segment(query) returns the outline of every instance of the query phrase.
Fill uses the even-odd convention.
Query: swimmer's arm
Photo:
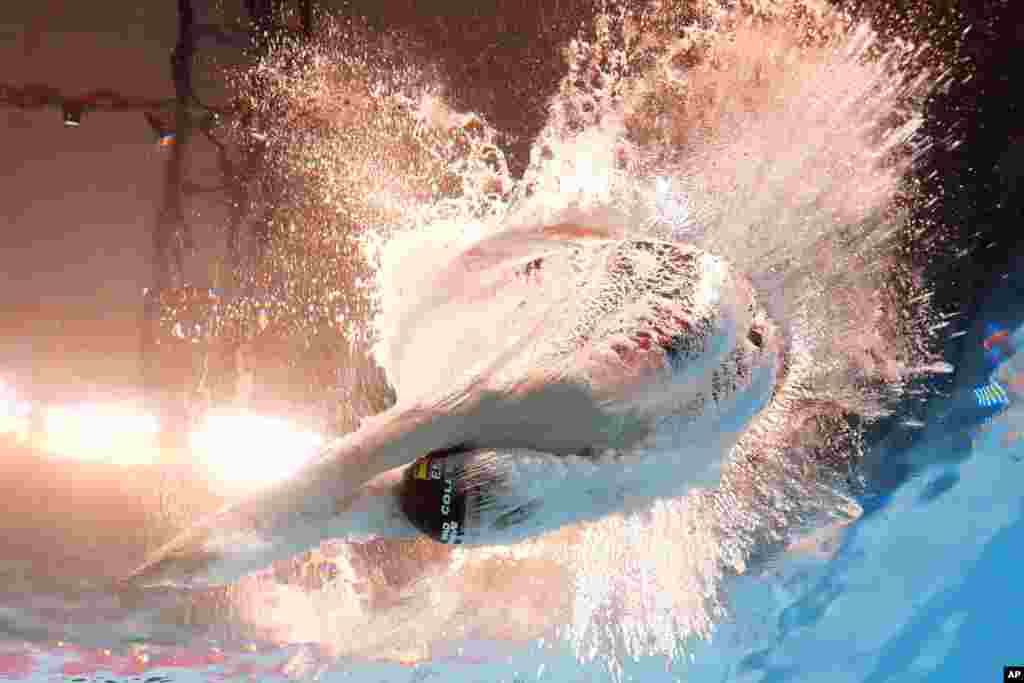
[[[331,443],[315,458],[291,477],[260,492],[226,512],[224,521],[232,526],[243,524],[258,525],[275,534],[282,533],[297,525],[314,525],[332,517],[337,510],[347,508],[359,495],[364,486],[390,472],[410,464],[428,452],[446,447],[458,442],[463,421],[458,410],[450,413],[434,409],[396,407],[368,420],[358,430]]]
[[[321,454],[280,487],[280,491],[268,491],[269,496],[292,495],[293,491],[312,487],[321,492],[329,486],[337,498],[344,498],[356,492],[362,485],[381,474],[408,465],[429,452],[461,443],[468,426],[478,418],[482,398],[491,394],[475,388],[460,391],[445,400],[437,401],[430,405],[397,406],[365,421],[358,430],[342,437],[328,445]]]
[[[395,408],[367,421],[360,429],[330,444],[322,453],[290,478],[272,486],[199,522],[151,555],[126,579],[129,584],[145,585],[162,582],[208,584],[227,583],[276,561],[315,547],[321,541],[359,531],[351,515],[371,510],[378,513],[389,505],[390,495],[403,467],[428,452],[442,448],[457,440],[468,406],[465,402],[445,409]],[[396,532],[402,531],[398,519],[393,520]]]

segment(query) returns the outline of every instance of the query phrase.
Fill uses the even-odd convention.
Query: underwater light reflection
[[[0,385],[0,434],[12,435],[37,449],[69,460],[127,465],[154,465],[161,461],[158,418],[136,406],[102,402],[51,405],[40,408],[42,419],[39,433],[32,433],[31,418],[32,406],[19,399],[8,385]],[[189,456],[219,485],[234,493],[247,492],[288,475],[317,450],[323,441],[322,437],[283,418],[245,413],[209,415],[188,434]]]
[[[298,468],[322,444],[322,437],[311,431],[306,431],[284,419],[250,414],[210,415],[190,437],[191,452],[219,483],[233,489],[251,490],[288,476]]]

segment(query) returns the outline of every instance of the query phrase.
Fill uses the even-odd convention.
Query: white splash
[[[901,272],[891,246],[902,217],[889,210],[912,151],[908,145],[929,73],[910,80],[897,73],[893,58],[872,59],[873,35],[824,10],[791,22],[787,11],[811,2],[758,3],[758,13],[708,2],[695,23],[675,34],[631,29],[610,10],[598,18],[597,39],[569,45],[570,68],[523,178],[509,194],[487,191],[483,165],[462,164],[467,194],[411,206],[406,195],[420,180],[376,162],[360,167],[361,157],[381,159],[386,136],[377,131],[330,184],[372,196],[374,226],[359,240],[380,269],[373,284],[383,312],[366,322],[377,330],[376,354],[400,396],[431,396],[451,382],[479,376],[508,380],[536,370],[590,368],[561,349],[601,289],[579,243],[611,245],[640,240],[681,240],[710,255],[693,299],[729,310],[710,341],[726,353],[741,349],[752,319],[777,322],[782,369],[767,363],[717,416],[698,407],[686,428],[666,423],[647,442],[648,454],[675,455],[644,469],[640,459],[616,481],[668,482],[661,499],[503,547],[443,549],[422,541],[385,541],[374,561],[359,566],[361,547],[345,546],[337,551],[353,569],[343,592],[309,591],[309,601],[360,600],[347,633],[360,633],[355,645],[298,606],[290,628],[276,612],[278,637],[322,640],[339,654],[376,652],[398,657],[470,630],[485,637],[524,641],[557,630],[582,658],[603,656],[613,668],[628,655],[684,656],[688,637],[707,637],[726,610],[718,590],[725,575],[745,572],[754,550],[789,540],[805,528],[857,517],[843,469],[858,457],[857,434],[843,428],[843,415],[882,416],[913,375],[945,370],[917,349],[919,320],[891,287],[889,272]],[[430,127],[488,129],[435,99],[414,110],[424,166],[452,152],[429,135]],[[677,393],[694,400],[700,385],[669,380],[641,397],[617,405],[658,411]],[[724,359],[710,352],[674,378],[709,380]],[[680,26],[679,9],[667,3],[646,10],[653,26]],[[637,323],[638,313],[625,306],[593,324]],[[588,233],[538,240],[544,228],[578,226]],[[565,458],[567,480],[598,464]],[[735,289],[714,282],[716,261],[734,279]],[[488,145],[486,131],[471,146],[470,157]],[[900,329],[897,318],[909,311],[913,330]],[[373,568],[391,562],[398,580]],[[691,438],[711,448],[687,450]],[[245,619],[266,623],[257,609]],[[681,462],[698,463],[680,475]],[[542,257],[541,271],[526,267]]]

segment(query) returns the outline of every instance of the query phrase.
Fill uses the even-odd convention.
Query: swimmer
[[[1005,329],[998,329],[984,339],[982,343],[989,368],[989,375],[986,383],[974,388],[973,392],[978,405],[984,408],[1003,409],[1024,393],[1024,368],[1020,367],[1023,361],[1018,357],[1017,348],[1010,334]]]
[[[1004,329],[986,339],[984,343],[986,350],[998,351],[998,355],[994,359],[996,367],[992,373],[991,379],[1000,382],[1006,389],[1011,399],[1018,398],[1024,393],[1024,359],[1018,355],[1018,349],[1012,337]]]
[[[1004,329],[989,325],[982,343],[986,373],[986,380],[982,383],[966,389],[960,395],[960,399],[952,401],[944,411],[940,413],[937,425],[942,432],[957,439],[957,452],[966,453],[978,436],[989,428],[995,419],[1001,415],[1024,396],[1024,356],[1017,353],[1017,347],[1011,334]],[[1017,437],[1009,437],[1009,443],[1015,441]]]
[[[441,269],[420,302],[406,315],[401,333],[406,345],[394,348],[392,368],[400,368],[397,405],[331,445],[292,476],[203,521],[150,556],[126,581],[133,586],[168,584],[183,587],[228,583],[329,540],[427,535],[442,543],[471,545],[518,542],[564,525],[646,505],[659,498],[680,495],[693,486],[718,484],[718,467],[774,391],[783,369],[784,341],[745,277],[720,259],[690,246],[650,240],[616,240],[580,225],[559,225],[527,232],[501,234],[474,245]]]
[[[991,406],[1002,412],[1024,397],[1024,362],[1012,337],[1006,330],[1000,329],[985,339],[983,343],[987,358],[994,367],[991,372],[988,384],[975,388],[974,392],[980,404]],[[1013,447],[1021,438],[1021,433],[1014,429],[1008,429],[1000,440],[1004,448]]]

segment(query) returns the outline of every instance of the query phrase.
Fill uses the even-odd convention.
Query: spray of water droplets
[[[896,257],[896,245],[906,217],[898,207],[906,171],[928,143],[915,137],[923,98],[940,76],[921,70],[909,77],[900,67],[916,55],[913,46],[879,44],[872,30],[811,0],[691,4],[657,2],[638,9],[608,5],[565,51],[566,72],[522,179],[511,178],[495,130],[476,114],[454,111],[430,69],[413,63],[398,39],[383,47],[330,27],[314,43],[266,58],[252,110],[275,121],[264,147],[277,178],[272,190],[286,210],[275,216],[272,264],[252,269],[254,283],[277,292],[278,305],[317,313],[329,321],[341,313],[350,332],[387,368],[396,310],[429,273],[474,240],[496,232],[560,223],[584,224],[610,235],[683,240],[728,260],[749,275],[789,340],[785,379],[771,403],[737,444],[718,487],[658,503],[645,513],[567,528],[513,547],[446,551],[426,569],[418,566],[430,544],[383,541],[380,548],[398,564],[420,567],[414,579],[340,577],[348,589],[317,593],[315,607],[304,598],[303,639],[331,642],[335,654],[354,654],[352,633],[360,632],[359,652],[429,649],[430,633],[476,633],[524,640],[557,630],[581,659],[601,656],[615,672],[624,657],[652,654],[682,657],[688,638],[708,637],[727,610],[720,588],[727,575],[747,571],[752,558],[816,525],[855,518],[860,433],[849,419],[871,420],[889,412],[912,379],[935,368],[928,352],[928,330],[936,325],[920,278]],[[556,609],[524,603],[515,634],[503,633],[509,617],[491,614],[503,587],[520,586],[524,575],[569,600]],[[343,610],[349,621],[343,635],[328,628],[330,610]],[[395,602],[370,599],[391,582]],[[304,64],[299,70],[279,67],[284,57]],[[357,550],[336,550],[350,562]]]

